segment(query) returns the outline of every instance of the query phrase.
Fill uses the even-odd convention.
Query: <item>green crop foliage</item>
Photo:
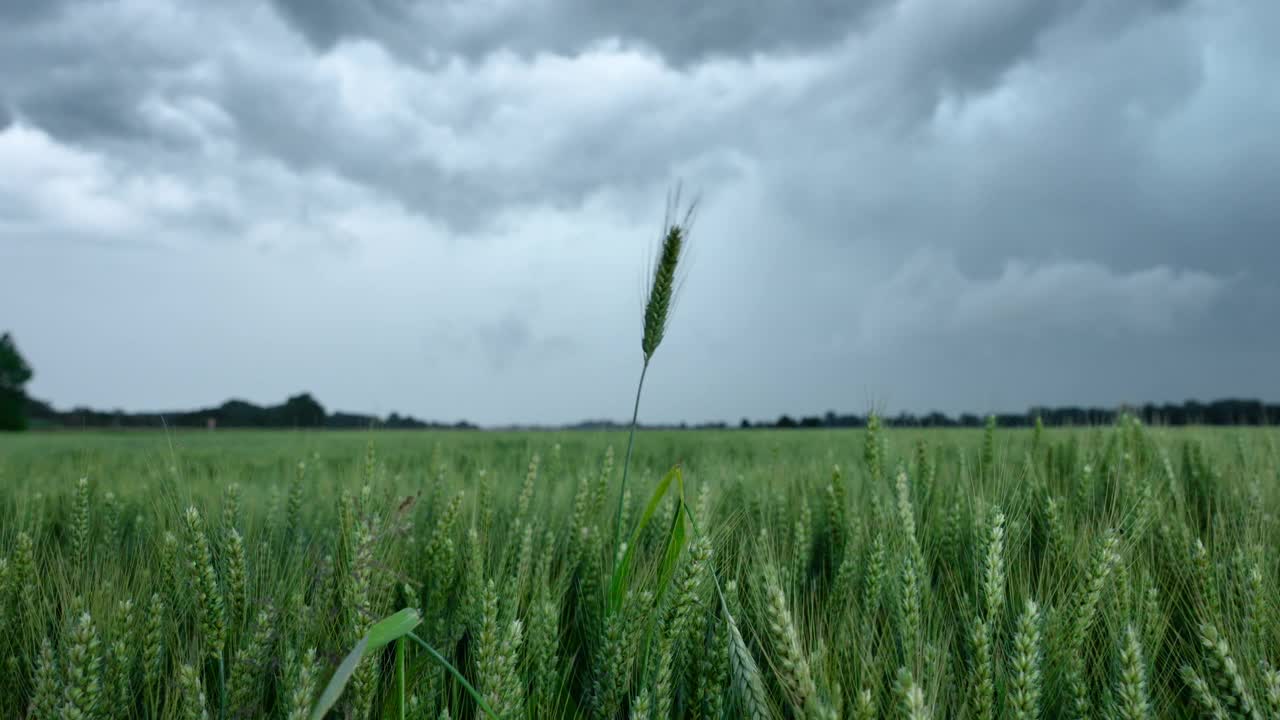
[[[0,437],[0,707],[6,717],[167,718],[300,718],[328,707],[328,717],[443,717],[594,718],[628,716],[637,708],[672,718],[805,717],[1272,717],[1280,662],[1280,466],[1274,429],[1144,428],[1127,419],[1114,428],[995,431],[878,429],[875,464],[865,461],[865,433],[853,430],[645,432],[632,456],[630,508],[620,529],[608,498],[620,485],[621,470],[606,458],[627,443],[626,433],[299,432],[61,433]],[[917,478],[920,443],[932,449],[927,479]],[[414,619],[385,638],[386,618]],[[557,459],[530,470],[533,457]]]

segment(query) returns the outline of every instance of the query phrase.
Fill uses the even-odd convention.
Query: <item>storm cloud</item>
[[[1279,400],[1280,145],[1279,5],[1265,0],[1143,0],[772,2],[410,2],[403,0],[191,4],[141,0],[64,0],[0,5],[0,328],[11,329],[38,374],[29,391],[60,405],[162,409],[217,403],[231,395],[268,403],[305,389],[333,408],[501,423],[625,416],[637,372],[644,269],[660,230],[666,192],[678,182],[701,197],[687,272],[669,336],[653,363],[643,415],[653,421],[763,418],[836,409],[1017,411],[1034,404],[1104,404],[1242,395]]]

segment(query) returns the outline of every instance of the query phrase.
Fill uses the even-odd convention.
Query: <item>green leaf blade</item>
[[[310,714],[310,720],[321,720],[337,703],[362,659],[366,656],[407,635],[422,622],[422,618],[416,609],[406,608],[374,624],[368,632],[338,666]]]

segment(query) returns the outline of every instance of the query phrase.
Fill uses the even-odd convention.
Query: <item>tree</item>
[[[0,338],[0,431],[18,431],[26,429],[26,398],[24,386],[33,376],[32,370],[21,355],[11,335],[6,332]]]
[[[278,416],[274,425],[286,427],[321,427],[325,424],[326,413],[322,405],[307,392],[288,398],[283,407],[278,410]]]

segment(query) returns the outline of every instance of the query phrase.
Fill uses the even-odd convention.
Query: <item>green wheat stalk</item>
[[[674,211],[679,207],[679,189],[669,196],[664,232],[658,261],[654,269],[643,316],[642,350],[643,360],[635,397],[621,484],[615,516],[614,539],[614,557],[621,543],[624,499],[626,492],[637,424],[640,400],[647,370],[654,354],[664,338],[669,321],[677,283],[677,269],[686,245],[688,231],[692,221],[696,203],[691,203],[680,222],[673,222]]]

